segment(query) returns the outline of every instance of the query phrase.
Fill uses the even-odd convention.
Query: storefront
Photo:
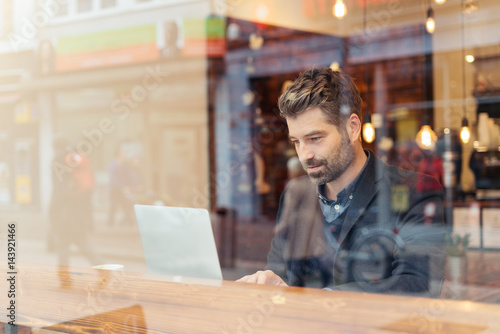
[[[34,80],[25,81],[21,90],[33,96],[41,120],[40,171],[45,181],[42,186],[44,213],[49,206],[54,170],[50,167],[55,154],[53,141],[63,137],[68,143],[64,149],[68,154],[74,153],[88,156],[94,180],[93,200],[95,215],[100,222],[108,219],[110,181],[113,177],[110,167],[120,153],[137,175],[135,175],[133,201],[150,204],[156,201],[178,205],[193,206],[193,196],[202,193],[208,182],[208,154],[198,156],[208,144],[206,101],[206,19],[187,14],[192,4],[182,6],[152,8],[153,16],[145,22],[142,18],[132,25],[126,23],[95,25],[91,22],[59,23],[45,27],[41,32]],[[208,199],[204,198],[197,206],[208,207]],[[212,53],[220,52],[220,48],[212,42]],[[179,194],[177,189],[186,189],[185,193]],[[193,166],[191,169],[177,166]]]
[[[17,60],[13,61],[10,57],[3,56],[0,71],[0,117],[1,121],[0,126],[0,202],[3,208],[15,208],[27,210],[37,210],[39,206],[39,176],[38,135],[39,111],[34,94],[20,92],[19,88],[23,81],[32,74],[30,65],[34,55],[30,52],[24,52],[19,55]]]

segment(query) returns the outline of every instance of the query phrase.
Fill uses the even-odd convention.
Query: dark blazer
[[[290,239],[286,233],[277,233],[272,242],[266,269],[272,270],[286,282],[290,253],[296,258],[301,258],[300,254],[290,251],[297,242],[297,235],[308,239],[313,234],[314,240],[301,241],[300,244],[324,250],[320,257],[323,263],[330,263],[332,270],[332,284],[327,288],[343,290],[378,292],[400,294],[417,294],[427,296],[439,296],[441,283],[444,277],[444,240],[443,191],[437,180],[429,176],[386,165],[370,151],[365,151],[368,156],[367,165],[355,188],[352,201],[346,212],[338,238],[333,238],[327,223],[322,221],[324,234],[302,232],[308,230],[305,225],[318,224],[318,219],[304,221],[296,220],[293,234],[294,238]],[[295,217],[302,215],[304,210],[315,212],[316,217],[322,217],[318,196],[293,195],[304,200],[294,202],[295,206],[285,210],[294,210],[297,214],[284,211],[284,199],[292,193],[304,191],[304,181],[296,182],[292,180],[287,186],[281,197],[278,215],[278,226],[284,222],[280,221],[282,216]],[[308,195],[317,188],[313,183],[309,182]],[[302,258],[306,258],[311,254],[310,250],[305,249]],[[317,231],[317,226],[310,229]]]

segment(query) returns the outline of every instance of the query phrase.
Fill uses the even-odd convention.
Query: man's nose
[[[310,160],[310,159],[314,158],[314,152],[306,145],[302,145],[298,151],[297,153],[299,157],[299,160],[303,163]]]

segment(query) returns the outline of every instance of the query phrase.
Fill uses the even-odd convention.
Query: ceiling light
[[[433,9],[430,6],[427,12],[427,14],[426,29],[429,34],[433,34],[435,30],[435,26],[434,13]]]
[[[371,143],[374,141],[375,137],[375,129],[372,123],[368,120],[363,124],[362,130],[363,136],[363,140],[367,143]]]
[[[463,142],[463,143],[467,144],[469,142],[470,138],[470,133],[468,125],[468,121],[467,118],[464,117],[462,121],[462,127],[461,131],[460,136]]]
[[[342,18],[346,15],[347,11],[346,5],[345,4],[343,0],[336,0],[336,2],[334,6],[333,11],[334,16],[338,18]]]
[[[425,124],[421,127],[421,128],[419,132],[417,133],[416,140],[417,145],[422,149],[426,150],[430,150],[434,148],[437,140],[437,136],[436,134],[429,125]]]

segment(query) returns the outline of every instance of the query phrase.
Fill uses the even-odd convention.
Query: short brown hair
[[[293,118],[305,111],[314,107],[319,107],[327,118],[329,122],[340,128],[347,120],[352,113],[357,114],[360,118],[361,106],[361,98],[359,92],[352,79],[340,72],[334,71],[327,67],[323,68],[316,68],[310,69],[302,73],[285,91],[280,97],[278,103],[280,111],[280,115],[285,118]]]

